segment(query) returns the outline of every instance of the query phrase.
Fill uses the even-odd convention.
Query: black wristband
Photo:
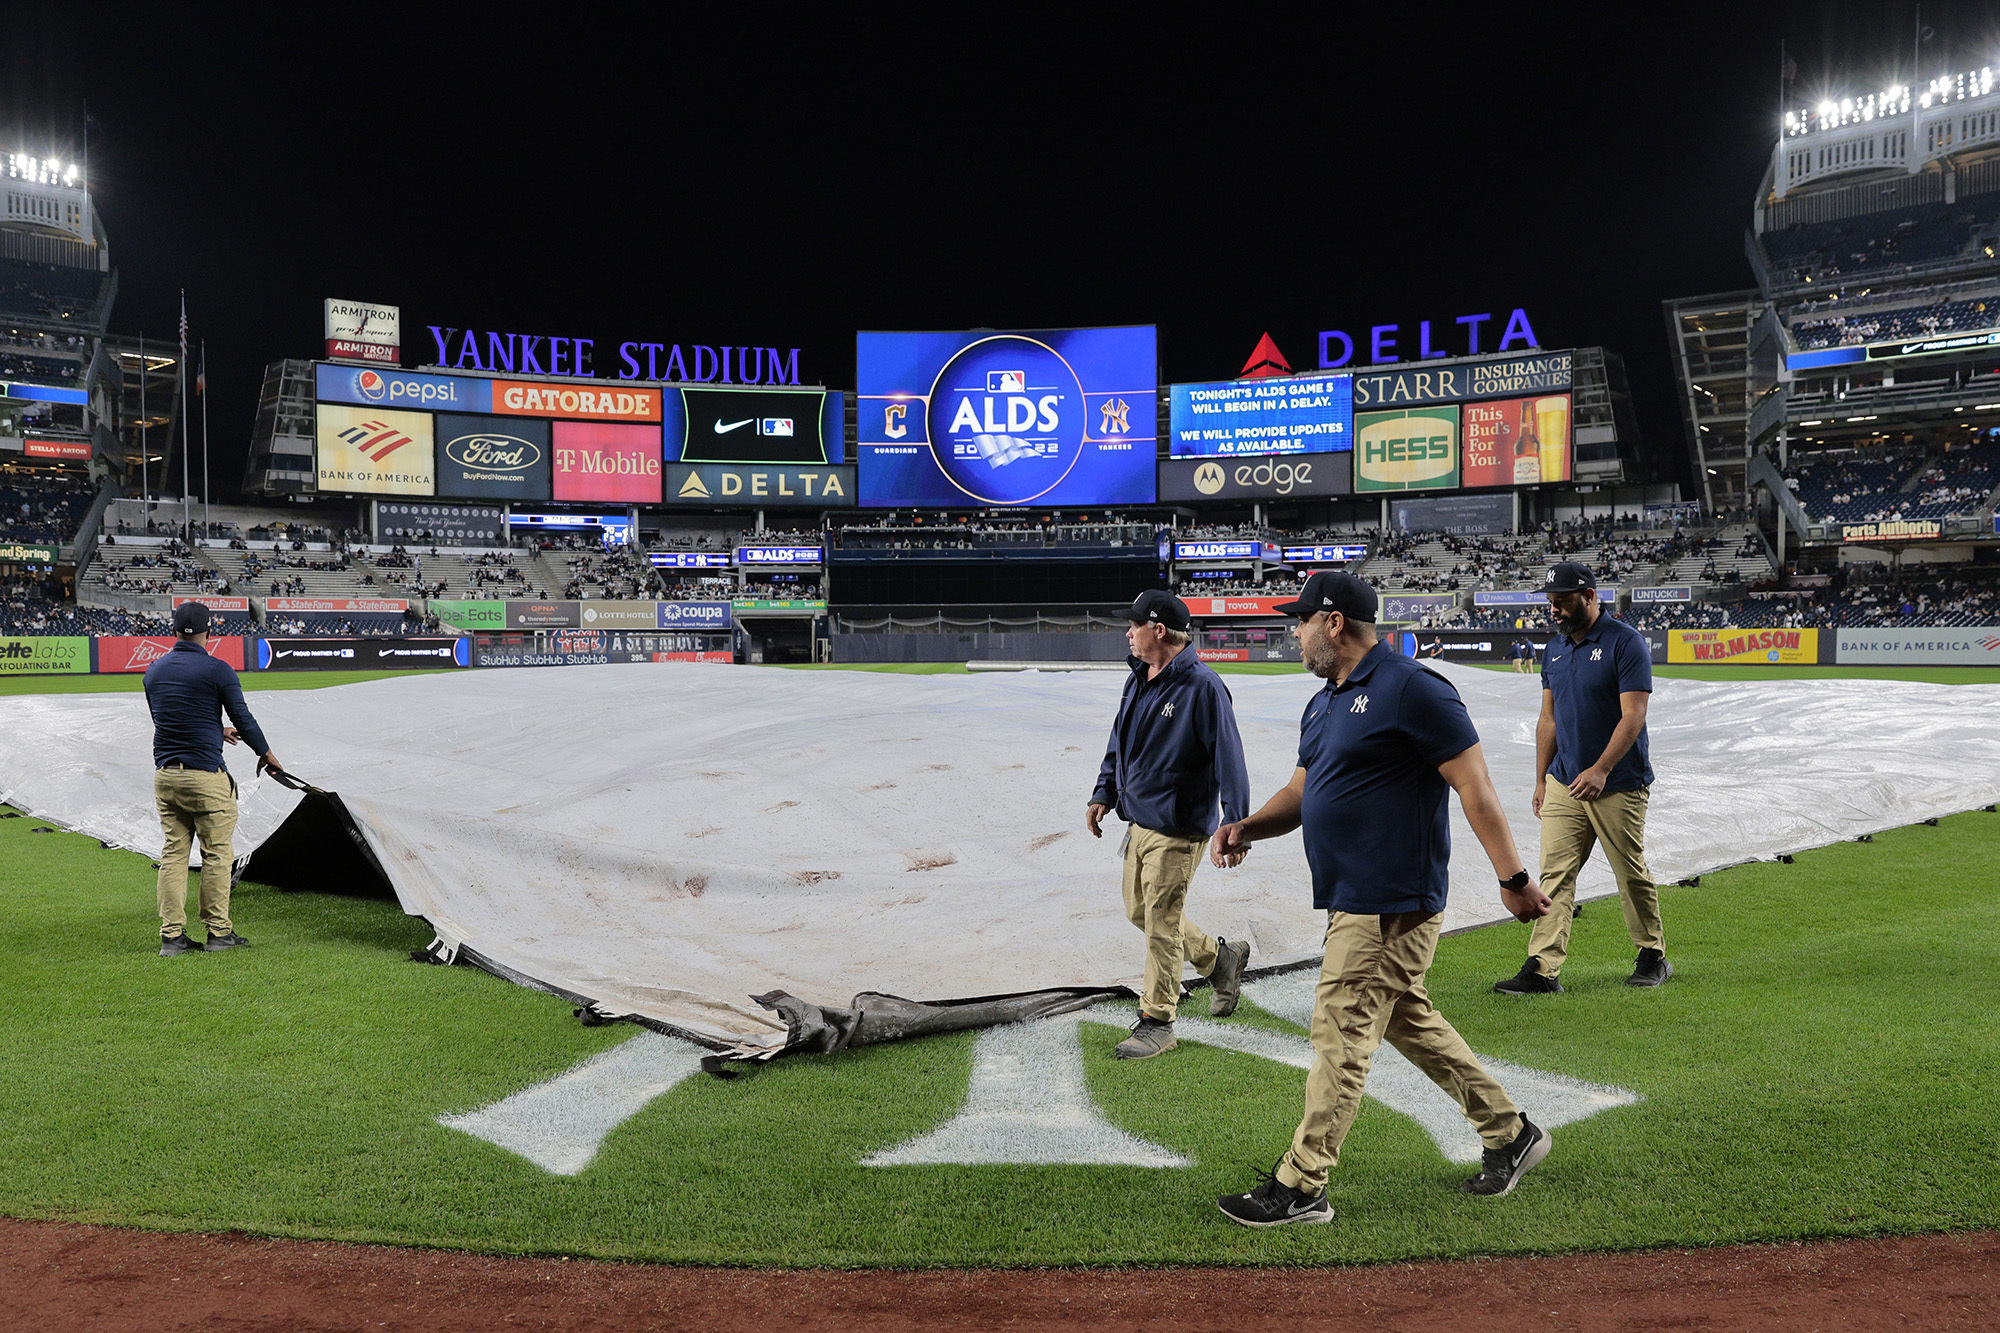
[[[1501,887],[1510,891],[1518,892],[1526,888],[1532,879],[1530,873],[1525,867],[1513,876],[1499,881]]]

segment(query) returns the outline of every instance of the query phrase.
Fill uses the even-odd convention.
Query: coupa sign
[[[668,602],[657,603],[657,628],[664,630],[728,630],[732,623],[732,607],[731,603],[689,602]]]

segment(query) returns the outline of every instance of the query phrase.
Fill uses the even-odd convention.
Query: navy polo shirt
[[[1314,907],[1359,914],[1443,911],[1447,895],[1450,840],[1447,799],[1450,789],[1437,767],[1480,742],[1456,689],[1439,675],[1377,643],[1339,686],[1330,680],[1309,703],[1302,718],[1298,765],[1306,770],[1301,829],[1313,877]]]
[[[268,754],[269,744],[248,709],[235,670],[191,641],[181,640],[146,669],[142,684],[155,727],[154,758],[156,769],[177,762],[193,768],[215,773],[224,770],[222,713],[226,712],[254,755]]]
[[[1622,717],[1621,692],[1652,692],[1651,650],[1643,634],[1601,610],[1593,625],[1577,643],[1564,634],[1551,639],[1544,649],[1542,678],[1551,695],[1557,742],[1548,776],[1567,785],[1600,759]],[[1647,732],[1643,725],[1635,742],[1610,770],[1604,789],[1608,792],[1635,790],[1653,783]]]

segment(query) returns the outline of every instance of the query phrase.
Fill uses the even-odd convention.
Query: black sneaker
[[[1503,1148],[1483,1148],[1481,1174],[1465,1182],[1463,1187],[1466,1192],[1488,1197],[1499,1197],[1511,1192],[1521,1177],[1543,1161],[1548,1154],[1552,1140],[1551,1133],[1534,1126],[1523,1114],[1522,1127],[1515,1140]]]
[[[221,935],[211,932],[208,936],[204,947],[206,951],[219,951],[246,945],[250,942],[232,930]]]
[[[1666,960],[1663,951],[1654,949],[1641,949],[1638,954],[1634,972],[1626,981],[1627,985],[1637,987],[1657,987],[1673,975],[1672,964]]]
[[[188,951],[202,951],[202,946],[184,934],[169,936],[162,935],[159,956],[164,957],[177,956]]]
[[[1248,1193],[1220,1196],[1217,1201],[1218,1207],[1230,1220],[1249,1227],[1268,1227],[1296,1223],[1318,1224],[1332,1222],[1334,1211],[1324,1194],[1312,1195],[1285,1185],[1273,1173],[1259,1170],[1259,1184]]]
[[[1211,1015],[1217,1017],[1226,1017],[1234,1013],[1240,999],[1242,978],[1250,951],[1249,942],[1218,940],[1217,962],[1208,980],[1211,988]]]
[[[1557,978],[1543,976],[1535,959],[1529,958],[1514,977],[1495,983],[1493,989],[1496,993],[1516,995],[1539,994],[1543,993],[1558,994],[1564,991]]]

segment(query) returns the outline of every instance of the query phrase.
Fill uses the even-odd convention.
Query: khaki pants
[[[1508,1145],[1520,1132],[1521,1114],[1499,1083],[1486,1073],[1460,1035],[1432,1006],[1423,983],[1439,937],[1441,916],[1412,912],[1385,916],[1331,912],[1310,1031],[1316,1057],[1307,1077],[1305,1111],[1290,1148],[1275,1172],[1282,1184],[1314,1194],[1322,1192],[1358,1109],[1373,1055],[1384,1038],[1457,1102],[1488,1148]]]
[[[188,867],[193,837],[199,835],[204,862],[200,874],[200,918],[210,935],[231,933],[229,906],[233,867],[232,839],[238,816],[236,786],[227,771],[211,773],[192,769],[168,768],[156,770],[155,787],[157,809],[166,839],[156,885],[163,936],[185,934]]]
[[[1645,862],[1643,848],[1644,827],[1650,788],[1605,793],[1589,802],[1576,800],[1563,784],[1551,779],[1546,786],[1541,815],[1541,887],[1554,903],[1550,912],[1533,923],[1529,951],[1543,977],[1557,977],[1566,960],[1572,921],[1576,878],[1594,846],[1601,842],[1617,884],[1628,931],[1637,948],[1665,949],[1658,891]]]
[[[1172,1023],[1177,1015],[1184,960],[1204,976],[1213,971],[1217,960],[1217,942],[1183,915],[1186,893],[1208,840],[1183,838],[1134,825],[1129,828],[1123,875],[1123,893],[1128,918],[1147,935],[1147,948],[1140,1012],[1158,1021]]]

